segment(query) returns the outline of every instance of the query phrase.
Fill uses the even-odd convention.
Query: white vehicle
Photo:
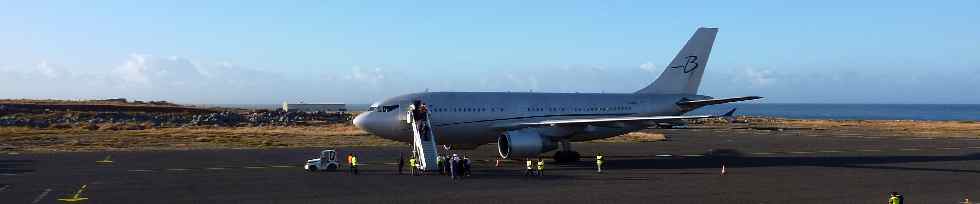
[[[333,171],[339,168],[339,163],[337,159],[336,151],[331,149],[332,150],[322,150],[318,158],[308,160],[304,166],[305,170],[310,171]]]

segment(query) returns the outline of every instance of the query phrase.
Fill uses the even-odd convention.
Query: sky
[[[630,93],[652,83],[697,27],[720,27],[699,93],[716,97],[755,95],[766,97],[762,103],[931,103],[980,104],[980,1],[566,1],[104,1],[0,1],[0,98],[95,99],[120,97],[136,100],[162,100],[192,104],[272,104],[284,102],[337,102],[363,104],[406,93],[429,91],[501,91]]]

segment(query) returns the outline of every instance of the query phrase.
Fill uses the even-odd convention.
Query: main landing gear
[[[556,163],[567,163],[576,162],[580,160],[581,155],[577,152],[571,150],[570,142],[566,140],[562,140],[560,143],[560,149],[554,154],[553,158]]]

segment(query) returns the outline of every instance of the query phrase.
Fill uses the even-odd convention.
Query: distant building
[[[297,103],[291,104],[284,102],[282,108],[282,109],[286,111],[307,112],[315,112],[319,111],[326,112],[347,112],[346,104],[338,103]]]

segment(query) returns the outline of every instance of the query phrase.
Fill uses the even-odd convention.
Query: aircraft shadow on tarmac
[[[883,166],[879,164],[891,164],[917,162],[969,161],[980,160],[980,153],[952,156],[805,156],[783,157],[746,157],[730,149],[725,155],[714,155],[710,153],[703,157],[679,157],[667,158],[635,157],[617,158],[611,155],[608,160],[606,167],[610,169],[682,169],[705,168],[718,168],[723,164],[728,167],[769,167],[792,166],[814,166],[874,169],[929,171],[971,173],[980,173],[980,170],[966,169],[933,168],[917,167]]]
[[[6,159],[0,159],[0,174],[16,174],[30,172],[36,171],[33,168],[34,160],[28,160]]]

